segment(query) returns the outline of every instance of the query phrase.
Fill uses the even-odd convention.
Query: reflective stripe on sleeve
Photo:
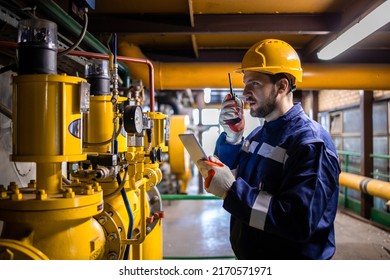
[[[251,144],[250,144],[248,152],[250,153],[254,153],[254,152],[256,148],[259,144],[259,142],[254,141],[253,140]]]
[[[269,206],[272,196],[266,192],[261,190],[257,197],[253,206],[252,207],[250,219],[249,224],[251,226],[259,229],[264,230],[265,223],[268,211]]]

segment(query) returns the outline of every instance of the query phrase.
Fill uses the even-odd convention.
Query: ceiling
[[[291,44],[298,52],[303,62],[318,62],[316,54],[319,49],[342,31],[357,21],[384,1],[366,0],[272,0],[171,0],[167,1],[153,0],[136,1],[106,0],[96,0],[96,9],[90,12],[90,20],[89,31],[97,36],[109,33],[117,33],[119,40],[138,45],[144,54],[152,60],[168,62],[218,62],[241,61],[246,50],[253,44],[265,38],[272,38],[281,39]],[[333,60],[337,62],[358,63],[390,63],[390,25],[387,25],[355,46],[349,51]]]
[[[196,76],[197,80],[205,80],[200,86],[207,85],[207,80],[215,79],[214,73],[219,69],[224,72],[223,83],[228,84],[226,73],[237,67],[246,51],[251,45],[265,38],[281,39],[292,45],[297,51],[300,57],[305,71],[305,65],[327,65],[346,64],[350,67],[357,64],[363,70],[362,64],[384,64],[386,68],[390,62],[390,23],[383,27],[344,53],[330,61],[319,61],[316,54],[322,47],[383,2],[384,0],[266,0],[145,0],[141,1],[129,0],[96,0],[95,8],[88,11],[88,33],[95,38],[104,46],[108,46],[109,35],[118,34],[118,55],[135,56],[151,60],[157,69],[155,75],[158,80],[165,72],[172,71],[172,75],[164,80],[177,80],[172,86],[162,81],[157,82],[156,89],[180,88],[197,86],[187,81],[196,79],[188,74],[185,78],[180,76],[189,71],[195,76],[198,66],[203,78]],[[0,5],[17,12],[17,8],[36,6],[35,15],[55,21],[59,19],[58,14],[46,7],[48,2],[54,2],[82,26],[83,22],[70,9],[71,0],[16,0],[10,1],[0,0]],[[73,40],[78,35],[71,32],[66,23],[58,28],[64,36]],[[84,41],[80,46],[83,50],[99,52]],[[139,75],[136,69],[129,67],[132,74]],[[218,88],[219,83],[209,84]],[[232,80],[237,84],[237,76]],[[24,16],[28,13],[24,10]]]

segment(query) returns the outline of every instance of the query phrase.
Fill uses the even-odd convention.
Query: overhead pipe
[[[147,81],[149,81],[150,107],[150,112],[154,111],[155,91],[154,82],[154,67],[151,61],[146,59],[135,58],[122,56],[117,56],[117,61],[122,61],[128,63],[132,63],[147,64],[149,72]],[[74,50],[68,53],[68,55],[81,56],[87,58],[92,58],[109,60],[110,56],[107,54],[88,52],[81,51],[77,51]],[[18,47],[17,43],[11,42],[0,41],[0,47],[3,47],[15,49]]]
[[[382,198],[390,201],[390,182],[383,181],[375,179],[354,174],[351,173],[341,172],[339,178],[339,184],[348,188],[351,188],[373,196]]]
[[[303,64],[303,82],[297,84],[297,87],[302,90],[339,89],[390,90],[390,64],[324,64]],[[240,63],[167,63],[152,61],[155,69],[155,86],[157,90],[183,89],[187,88],[198,89],[202,89],[207,87],[214,88],[228,88],[228,84],[227,73],[232,73],[233,86],[236,88],[243,87],[242,79],[242,75],[238,73],[234,73],[234,70],[240,67]],[[126,56],[147,59],[138,46],[125,42],[120,42],[118,52]],[[146,74],[145,69],[132,65],[128,65],[133,77],[137,79],[146,80]]]

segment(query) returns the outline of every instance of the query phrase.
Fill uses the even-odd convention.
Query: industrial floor
[[[163,232],[164,248],[164,259],[233,259],[235,258],[230,246],[229,239],[229,215],[222,207],[222,200],[164,200],[163,203],[165,214]],[[339,210],[337,214],[335,223],[336,231],[336,244],[337,248],[333,259],[338,260],[385,260],[390,259],[390,231],[386,231],[378,227],[351,215],[344,211]],[[188,190],[188,194],[198,194],[198,189],[197,182],[189,186]]]

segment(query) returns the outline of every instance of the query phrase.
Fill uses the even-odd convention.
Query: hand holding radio
[[[223,128],[227,135],[226,140],[230,143],[235,144],[241,141],[245,126],[244,111],[244,102],[236,96],[232,88],[231,78],[229,72],[230,94],[226,95],[221,105],[221,110],[219,118],[219,123]]]

